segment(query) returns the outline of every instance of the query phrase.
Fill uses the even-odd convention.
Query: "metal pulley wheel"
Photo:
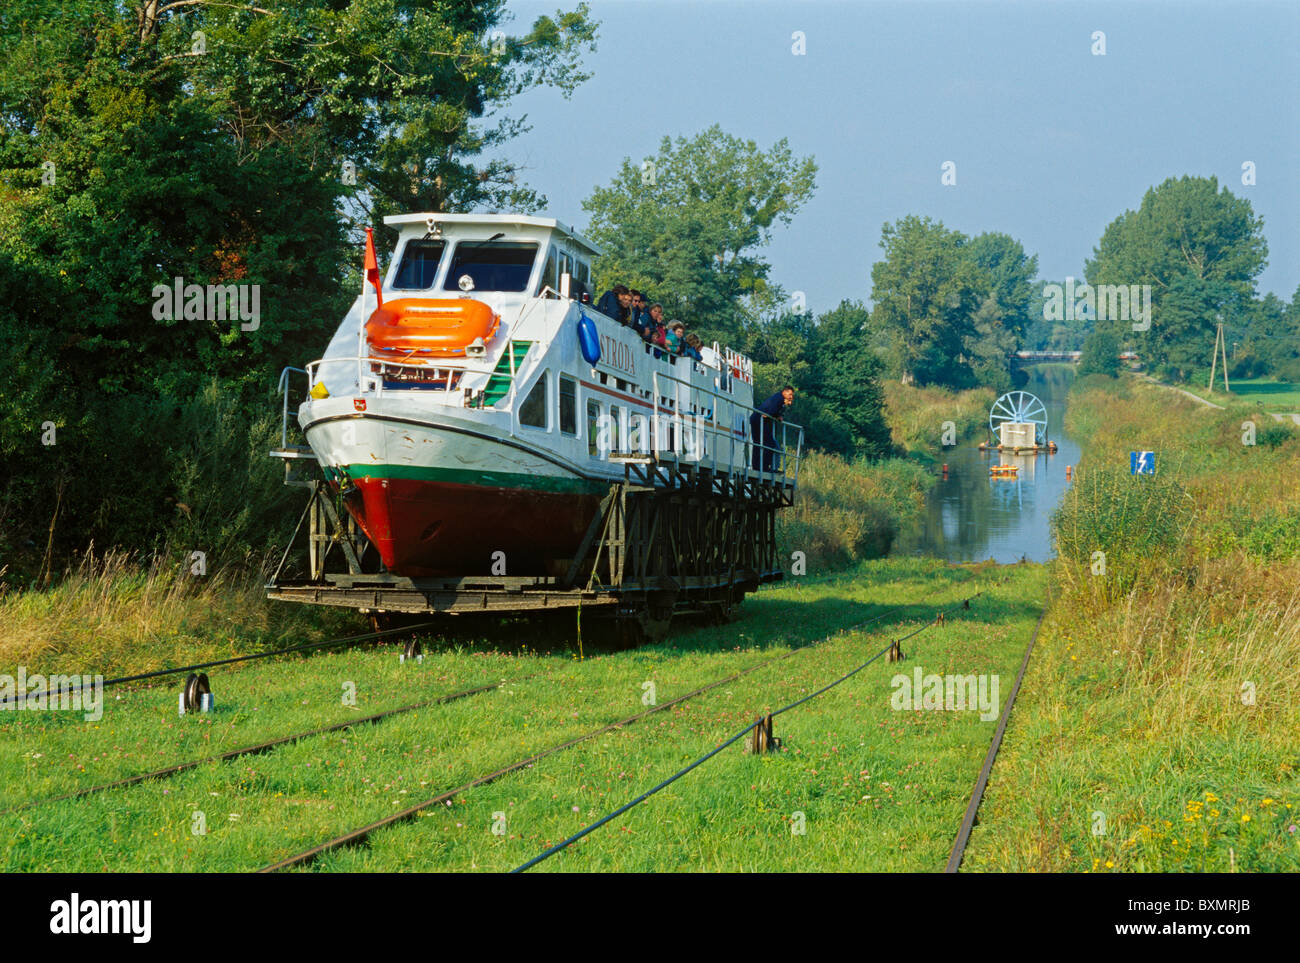
[[[184,697],[184,704],[187,712],[201,710],[202,696],[211,693],[209,679],[205,673],[190,673],[186,679],[183,689]]]
[[[990,410],[989,426],[994,438],[999,438],[999,428],[1002,423],[1033,424],[1035,428],[1035,444],[1041,445],[1045,442],[1048,422],[1045,406],[1035,395],[1024,391],[1011,391],[999,397]]]

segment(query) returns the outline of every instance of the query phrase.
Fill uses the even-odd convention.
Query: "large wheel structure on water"
[[[1003,423],[1030,424],[1035,425],[1035,444],[1041,446],[1045,444],[1047,439],[1047,411],[1041,400],[1031,393],[1021,390],[1006,393],[999,397],[990,410],[989,427],[994,439],[1000,438],[1000,428]]]

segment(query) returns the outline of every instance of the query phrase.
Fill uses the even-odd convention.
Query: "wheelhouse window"
[[[446,245],[444,240],[411,240],[406,243],[393,284],[394,289],[420,290],[432,288]]]
[[[559,426],[561,433],[576,436],[577,430],[576,381],[565,376],[561,376],[559,380]]]
[[[538,244],[534,242],[488,240],[484,241],[467,240],[458,242],[452,253],[452,259],[444,284],[444,290],[518,292],[526,291],[538,250]]]
[[[547,422],[548,406],[547,401],[549,372],[544,371],[519,408],[519,423],[523,426],[541,429],[548,428]]]
[[[536,293],[539,297],[548,285],[553,291],[559,291],[559,283],[557,277],[556,249],[552,244],[549,249],[545,264],[536,286]]]

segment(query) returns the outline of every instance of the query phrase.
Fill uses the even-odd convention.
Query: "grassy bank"
[[[1071,395],[1066,427],[1085,449],[1077,480],[1054,519],[1059,556],[1053,570],[1054,596],[969,849],[965,868],[1066,871],[1295,871],[1300,868],[1300,805],[1295,734],[1300,727],[1300,438],[1291,432],[1251,446],[1243,444],[1242,412],[1209,410],[1167,388],[1093,377],[1080,383]],[[1155,449],[1158,473],[1151,478],[1129,476],[1129,451]],[[1267,419],[1256,418],[1261,439]]]
[[[144,563],[119,552],[88,558],[47,590],[6,591],[0,595],[0,673],[13,674],[20,665],[33,672],[128,674],[318,640],[365,629],[361,617],[349,612],[267,601],[262,580],[241,570],[223,570],[201,578],[193,577],[186,566]]]
[[[720,628],[685,624],[669,643],[577,661],[566,647],[511,654],[436,648],[419,664],[400,665],[393,649],[334,653],[212,672],[217,713],[177,718],[174,686],[141,687],[110,698],[102,719],[86,723],[78,713],[0,713],[0,810],[150,769],[487,683],[504,683],[489,693],[154,782],[0,815],[0,868],[9,871],[247,871],[423,800],[528,754],[643,710],[644,682],[654,682],[658,703],[836,632],[836,639],[479,788],[315,865],[317,870],[505,871],[651,787],[767,711],[812,693],[946,608],[949,619],[906,642],[902,667],[879,660],[835,689],[777,719],[786,752],[756,759],[736,745],[544,867],[545,871],[674,871],[938,870],[944,861],[996,721],[973,711],[899,711],[890,707],[897,672],[998,674],[1004,697],[1037,615],[1046,575],[1042,566],[948,566],[930,559],[888,559],[863,564],[840,579],[792,580],[748,599],[738,622]],[[339,703],[348,682],[356,686],[356,706]],[[958,602],[982,588],[968,612]]]
[[[995,392],[985,387],[956,392],[944,388],[903,385],[891,380],[883,385],[886,404],[886,419],[890,428],[892,440],[912,458],[928,464],[941,461],[945,423],[952,422],[956,433],[955,442],[982,438],[988,421],[989,410],[996,398]]]
[[[901,526],[921,509],[925,491],[933,482],[933,473],[906,459],[892,459],[874,463],[864,461],[850,462],[832,455],[813,453],[806,458],[800,470],[799,491],[793,506],[777,514],[777,544],[783,558],[788,560],[796,550],[805,553],[809,574],[822,574],[866,559],[882,557],[887,554]]]

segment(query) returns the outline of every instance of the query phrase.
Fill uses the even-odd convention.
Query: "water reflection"
[[[1066,488],[1066,465],[1077,465],[1081,448],[1063,432],[1064,406],[1073,370],[1065,366],[1039,366],[1029,370],[1030,380],[1024,389],[1040,398],[1047,410],[1049,438],[1058,444],[1057,454],[1019,455],[979,452],[977,438],[969,445],[942,450],[950,472],[932,488],[920,517],[896,539],[892,554],[932,555],[951,561],[976,561],[991,558],[999,562],[1015,562],[1024,557],[1032,561],[1045,561],[1054,556],[1048,523]],[[1005,477],[990,477],[989,467],[998,463],[1017,466],[1017,474]]]

